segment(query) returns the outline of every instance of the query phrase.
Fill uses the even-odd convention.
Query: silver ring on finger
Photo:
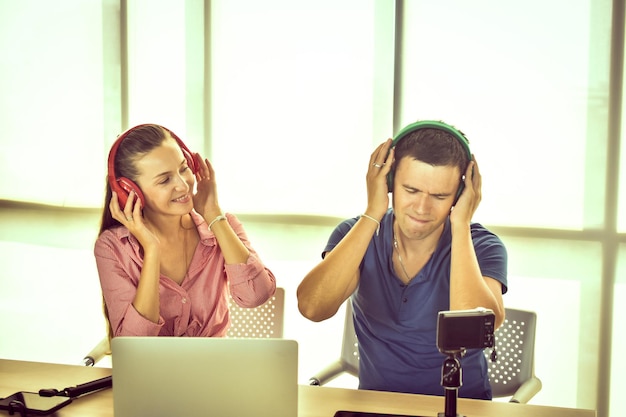
[[[377,168],[382,168],[382,165],[381,165],[377,163],[375,161],[372,165]]]

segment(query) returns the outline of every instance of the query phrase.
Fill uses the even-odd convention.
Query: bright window
[[[119,113],[109,111],[111,102],[119,101],[119,44],[105,44],[103,33],[117,33],[120,29],[111,18],[111,13],[99,2],[79,0],[50,1],[0,1],[0,92],[0,119],[2,123],[2,138],[0,142],[0,197],[6,199],[64,206],[97,206],[101,204],[104,187],[104,163],[106,125],[116,121]],[[113,70],[116,65],[118,69],[117,75]]]
[[[401,121],[406,124],[418,119],[441,119],[455,125],[466,133],[483,175],[483,197],[478,216],[489,224],[574,229],[586,227],[601,224],[604,170],[598,169],[596,157],[605,155],[609,30],[605,29],[609,10],[590,16],[589,1],[528,1],[513,7],[511,3],[498,1],[469,2],[461,0],[441,2],[410,0],[405,4]],[[562,18],[566,8],[567,19]]]
[[[211,154],[219,180],[222,206],[236,212],[325,214],[357,215],[366,208],[365,175],[370,154],[376,141],[381,142],[392,133],[390,124],[384,136],[372,140],[377,121],[392,114],[391,102],[379,115],[374,113],[375,89],[380,81],[374,79],[375,39],[375,6],[373,1],[352,0],[339,2],[332,0],[296,2],[290,0],[213,1],[211,15]]]

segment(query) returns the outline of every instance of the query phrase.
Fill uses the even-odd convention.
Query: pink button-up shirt
[[[114,336],[201,336],[205,337],[224,336],[229,328],[228,299],[230,293],[237,304],[243,307],[255,307],[261,305],[274,294],[276,286],[275,278],[271,271],[265,267],[251,247],[242,225],[234,215],[227,214],[228,222],[251,253],[245,264],[226,265],[221,250],[213,233],[202,216],[192,210],[191,214],[199,233],[200,241],[195,250],[187,275],[180,285],[161,274],[159,283],[160,305],[160,317],[157,324],[140,315],[132,304],[136,292],[143,263],[142,250],[138,240],[124,227],[115,227],[103,232],[96,241],[94,251],[103,294]]]

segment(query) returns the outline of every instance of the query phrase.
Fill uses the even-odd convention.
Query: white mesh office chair
[[[340,375],[346,373],[358,378],[359,366],[358,342],[354,326],[352,303],[349,297],[345,303],[344,332],[340,357],[313,376],[309,380],[310,385],[324,385],[331,381]]]
[[[285,290],[281,287],[277,287],[274,295],[262,305],[255,308],[244,308],[237,305],[231,298],[229,302],[229,308],[231,320],[231,326],[226,337],[235,338],[283,338],[284,316],[284,306]],[[92,366],[106,355],[110,354],[110,346],[108,338],[106,336],[83,358],[83,365]]]
[[[243,308],[239,306],[231,299],[229,306],[231,321],[231,326],[226,337],[235,338],[283,338],[284,316],[284,304],[285,292],[284,288],[277,287],[274,295],[262,305],[255,308]]]
[[[489,366],[489,373],[493,396],[496,398],[511,397],[509,402],[526,403],[541,390],[542,386],[540,379],[535,376],[534,367],[534,356],[536,321],[536,312],[507,308],[505,322],[495,333],[495,347],[497,354],[497,362],[492,362],[485,350]]]
[[[494,398],[511,397],[509,402],[526,403],[541,389],[541,381],[534,375],[534,353],[536,318],[536,313],[528,311],[506,308],[506,318],[504,324],[495,332],[496,348],[498,358],[496,362],[490,362],[490,350],[485,350],[489,366],[490,381]],[[357,377],[359,365],[358,342],[353,324],[351,300],[346,301],[346,312],[341,354],[338,359],[310,378],[309,383],[313,385],[324,385],[344,373]]]

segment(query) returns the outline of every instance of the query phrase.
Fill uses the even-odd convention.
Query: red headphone
[[[115,143],[113,144],[108,157],[108,182],[111,190],[117,193],[120,206],[123,209],[127,201],[130,192],[134,191],[141,202],[143,208],[145,205],[145,198],[139,186],[129,179],[124,177],[117,177],[115,171],[115,159],[118,148],[123,140],[134,130],[146,126],[158,126],[170,134],[177,142],[181,149],[189,167],[195,175],[199,171],[199,166],[192,152],[187,147],[179,137],[170,130],[160,125],[146,124],[142,124],[131,128],[119,135]]]

